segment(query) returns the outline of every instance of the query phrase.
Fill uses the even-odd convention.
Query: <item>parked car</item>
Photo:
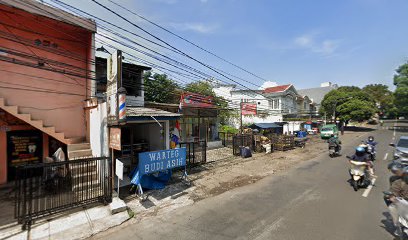
[[[408,136],[401,136],[395,145],[395,143],[393,143],[389,144],[394,147],[395,147],[393,155],[394,159],[395,160],[399,161],[405,165],[407,165],[408,163]]]
[[[334,124],[327,124],[329,125],[324,125],[321,129],[321,133],[320,135],[322,139],[329,139],[331,136],[333,134],[338,137],[339,131],[336,125]]]

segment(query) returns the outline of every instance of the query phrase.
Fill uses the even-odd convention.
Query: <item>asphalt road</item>
[[[377,159],[375,163],[377,179],[375,185],[370,192],[361,189],[356,193],[348,183],[348,163],[345,157],[330,159],[325,151],[317,158],[307,162],[285,173],[265,178],[257,183],[233,190],[212,198],[203,200],[193,205],[176,210],[175,213],[167,216],[154,218],[117,229],[106,234],[94,236],[98,239],[224,239],[313,240],[352,240],[356,239],[384,240],[393,239],[390,219],[382,197],[382,191],[388,189],[388,180],[389,174],[386,167],[392,156],[392,148],[388,146],[394,136],[394,129],[381,129],[365,133],[365,137],[373,135],[380,144],[377,149]],[[353,139],[343,143],[343,155],[351,154],[355,146],[364,138]],[[401,130],[395,130],[395,138],[403,134],[408,135]],[[395,123],[387,123],[391,128]],[[363,197],[364,192],[369,195]],[[404,126],[408,125],[397,123]]]

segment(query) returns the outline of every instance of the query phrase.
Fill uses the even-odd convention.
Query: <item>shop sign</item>
[[[180,106],[183,107],[194,107],[209,108],[214,107],[214,102],[213,97],[209,96],[205,96],[200,94],[192,93],[183,93],[181,96],[180,102]]]
[[[255,103],[242,103],[241,105],[241,109],[242,115],[256,115],[257,113],[257,104]]]
[[[7,133],[7,151],[8,161],[12,167],[24,163],[30,163],[41,162],[42,158],[42,133],[38,131],[11,131]]]
[[[116,150],[121,150],[121,129],[119,128],[110,128],[109,143],[109,147]]]
[[[118,90],[121,86],[121,81],[122,75],[121,71],[122,63],[122,54],[120,50],[116,50],[108,59],[107,64],[107,90],[106,94],[107,94],[107,112],[108,125],[116,125],[118,122],[118,98],[117,94]]]
[[[186,165],[186,148],[178,148],[174,149],[164,150],[159,151],[147,152],[139,153],[139,162],[138,166],[139,172],[139,176],[147,174],[166,170],[184,166]]]

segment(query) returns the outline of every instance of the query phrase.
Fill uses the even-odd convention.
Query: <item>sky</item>
[[[114,5],[107,0],[97,0],[154,35],[204,63],[238,77],[225,78],[192,60],[160,48],[125,33],[124,34],[140,44],[149,46],[155,50],[205,72],[225,83],[236,83],[252,89],[277,84],[294,84],[297,89],[317,87],[323,82],[331,82],[341,85],[354,85],[362,87],[367,84],[379,83],[388,85],[392,88],[392,79],[395,69],[408,60],[408,1],[404,0],[276,0],[116,0],[114,1],[208,50],[262,78],[262,80],[190,45]],[[143,32],[100,7],[90,0],[61,0],[145,37],[150,37]],[[149,58],[129,49],[125,50],[144,59]],[[180,78],[187,82],[191,80]]]

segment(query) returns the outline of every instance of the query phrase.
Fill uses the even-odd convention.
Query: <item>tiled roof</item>
[[[288,89],[291,85],[292,84],[288,84],[286,85],[282,85],[268,88],[264,89],[263,93],[272,93],[283,92]]]
[[[181,115],[177,113],[174,113],[158,109],[141,107],[127,107],[126,110],[126,116],[131,117],[152,117],[150,116],[157,117],[178,117]]]

